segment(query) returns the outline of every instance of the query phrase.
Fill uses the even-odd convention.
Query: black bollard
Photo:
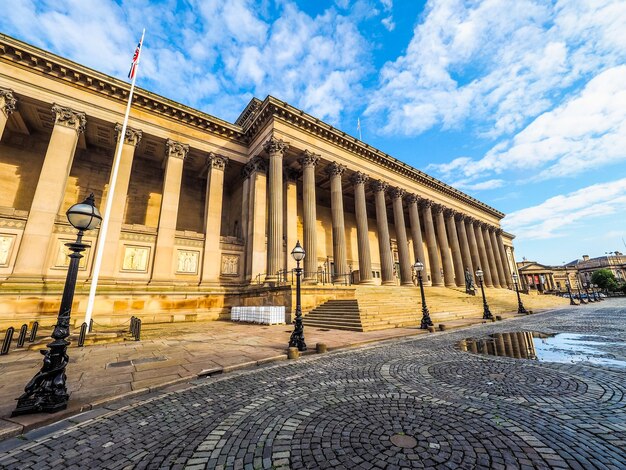
[[[33,324],[29,338],[28,342],[29,341],[31,343],[35,341],[39,325],[38,321],[35,321]]]
[[[16,346],[18,348],[22,348],[24,345],[26,339],[27,331],[27,325],[23,324],[20,330]]]
[[[0,351],[0,355],[4,355],[8,354],[12,340],[13,335],[15,331],[13,327],[9,327],[6,331],[4,340]]]
[[[87,330],[88,326],[86,322],[83,322],[80,329],[78,344],[78,347],[83,347],[85,342]]]

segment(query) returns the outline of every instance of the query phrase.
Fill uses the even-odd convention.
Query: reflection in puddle
[[[458,345],[461,350],[481,354],[542,361],[567,363],[584,362],[603,365],[626,368],[626,361],[622,359],[616,359],[614,354],[609,353],[612,347],[619,347],[623,345],[604,337],[588,335],[565,333],[561,333],[553,335],[537,332],[525,332],[499,333],[493,334],[486,338],[469,338],[460,341]]]

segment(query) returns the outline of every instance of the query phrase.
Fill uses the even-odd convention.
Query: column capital
[[[341,177],[345,171],[346,167],[345,165],[339,164],[336,162],[332,162],[331,164],[327,165],[324,169],[325,172],[332,178],[333,176],[337,176]]]
[[[444,208],[444,215],[449,218],[452,217],[454,217],[456,215],[456,211],[454,209],[448,208]]]
[[[302,167],[316,166],[320,160],[320,156],[311,152],[308,150],[304,150],[301,155],[298,161]]]
[[[412,193],[410,193],[406,195],[406,200],[408,205],[419,204],[420,198],[421,200],[420,196],[417,195]]]
[[[498,228],[495,229],[495,231],[496,235],[501,236],[504,231],[503,229],[498,227]]]
[[[445,208],[446,207],[442,205],[437,203],[433,203],[432,205],[432,209],[434,213],[438,214],[443,212]]]
[[[470,217],[465,214],[461,212],[456,212],[455,216],[454,216],[456,221],[459,222],[461,222],[466,220]]]
[[[381,180],[373,180],[371,183],[371,187],[374,192],[384,192],[386,191],[388,187],[388,183],[385,182]]]
[[[360,184],[364,184],[369,180],[369,176],[361,172],[356,172],[350,176],[350,182],[354,185]]]
[[[389,189],[389,193],[392,199],[402,199],[406,192],[404,189],[397,187],[393,187]]]
[[[263,146],[264,150],[271,156],[278,154],[282,156],[284,152],[289,148],[289,144],[280,139],[278,139],[273,136],[271,136],[269,140],[264,143]]]
[[[229,160],[228,157],[210,152],[208,155],[205,167],[206,167],[207,171],[213,168],[219,170],[224,171],[227,164]]]
[[[254,173],[257,172],[267,173],[267,164],[265,159],[259,156],[255,156],[248,161],[244,166],[241,173],[244,179],[246,179]]]
[[[490,226],[489,224],[483,221],[478,221],[478,223],[479,227],[485,230],[488,230]]]
[[[0,88],[0,98],[3,101],[0,101],[0,108],[7,118],[15,111],[16,107],[17,99],[15,98],[13,90],[8,89]]]
[[[419,206],[424,209],[430,208],[433,206],[434,202],[431,200],[424,198],[420,198],[419,201]]]
[[[124,143],[130,145],[137,146],[141,140],[143,134],[141,130],[137,129],[127,126],[124,138]],[[116,123],[115,128],[116,140],[122,130],[123,125],[119,123]]]
[[[55,117],[55,125],[61,125],[75,130],[79,134],[84,132],[86,124],[86,116],[84,112],[79,112],[67,107],[63,107],[53,103],[52,112]]]
[[[179,158],[184,160],[188,154],[189,149],[189,145],[178,142],[171,139],[167,139],[166,144],[166,156],[169,158]]]

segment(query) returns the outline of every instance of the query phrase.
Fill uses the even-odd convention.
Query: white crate
[[[251,307],[237,306],[231,308],[231,321],[237,321],[271,325],[274,324],[285,324],[285,306],[253,306]]]

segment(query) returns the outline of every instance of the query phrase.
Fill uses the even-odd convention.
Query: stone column
[[[258,276],[266,271],[267,252],[266,248],[267,210],[267,165],[265,160],[259,156],[251,158],[244,168],[244,177],[248,177],[248,186],[249,190],[248,203],[249,208],[246,235],[246,279],[253,283],[261,282],[265,280]]]
[[[210,152],[208,156],[206,164],[207,180],[206,188],[204,225],[205,229],[204,252],[200,284],[218,284],[221,271],[221,255],[220,244],[224,181],[224,174],[228,159],[227,157]]]
[[[456,212],[449,209],[444,211],[447,228],[447,232],[450,246],[455,274],[455,278],[457,287],[463,287],[465,284],[463,264],[461,253],[460,245],[455,223],[455,218]]]
[[[166,153],[165,172],[161,205],[158,227],[151,283],[170,283],[173,277],[175,233],[176,229],[184,160],[188,153],[189,145],[167,139],[166,144]]]
[[[345,230],[342,183],[341,179],[346,167],[343,165],[334,162],[324,168],[330,179],[331,205],[333,252],[334,269],[333,279],[340,282],[345,280],[345,275],[348,274],[347,261],[347,254]]]
[[[475,234],[474,225],[475,220],[466,215],[464,223],[468,240],[472,264],[473,268],[472,273],[473,278],[475,279],[475,272],[479,266],[481,266],[481,261],[479,253],[478,246]]]
[[[288,149],[288,144],[272,136],[264,145],[264,150],[269,154],[269,180],[268,187],[269,191],[268,206],[268,229],[267,252],[267,270],[265,280],[266,283],[274,283],[278,280],[277,273],[282,268],[283,238],[284,233],[283,226],[283,160],[284,152]]]
[[[119,167],[110,210],[109,223],[105,240],[99,240],[98,243],[105,243],[104,252],[107,255],[102,258],[100,273],[100,278],[102,281],[111,280],[115,277],[119,256],[119,243],[122,225],[124,221],[127,195],[130,179],[133,159],[136,148],[142,137],[142,131],[127,127],[123,141]],[[116,124],[115,131],[118,136],[122,129],[122,124]],[[109,182],[108,198],[111,194],[111,182]],[[103,203],[102,207],[107,207]],[[120,143],[118,140],[118,147]]]
[[[505,248],[503,241],[502,234],[503,233],[502,229],[498,229],[495,233],[496,233],[496,245],[497,245],[504,271],[505,281],[509,289],[514,289],[514,284],[511,275],[511,270]]]
[[[423,245],[423,241],[421,231],[421,226],[419,218],[418,203],[419,197],[413,193],[407,196],[408,207],[411,230],[411,236],[413,244],[414,256],[416,261],[418,260],[424,264],[424,269],[423,282],[426,286],[431,284],[428,277],[430,273],[430,269],[427,265]]]
[[[284,192],[286,200],[284,214],[284,237],[286,244],[283,254],[283,267],[289,271],[296,268],[296,262],[291,255],[291,251],[295,247],[298,240],[297,227],[297,181],[299,174],[299,170],[292,168],[286,168],[284,174],[285,187]]]
[[[437,244],[432,214],[432,201],[424,199],[420,201],[425,228],[426,243],[429,257],[432,286],[443,286],[444,284],[441,274]]]
[[[392,188],[390,192],[392,200],[396,235],[398,250],[400,269],[400,275],[401,285],[409,286],[413,286],[412,277],[412,270],[409,253],[404,214],[403,204],[402,200],[405,190],[398,188]]]
[[[54,226],[55,220],[63,200],[65,190],[79,136],[84,131],[86,124],[85,113],[80,112],[54,104],[51,109],[55,117],[55,122],[50,139],[22,238],[14,268],[13,275],[20,277],[35,277],[41,281],[44,269],[44,264]]]
[[[393,262],[388,225],[385,197],[385,192],[388,188],[388,184],[380,180],[372,181],[371,186],[375,195],[375,201],[379,249],[381,265],[381,271],[382,285],[395,285],[393,273]]]
[[[468,269],[473,278],[474,274],[474,271],[467,234],[465,223],[465,215],[461,213],[457,213],[455,217],[457,232],[459,240],[464,271]]]
[[[484,223],[481,228],[482,228],[484,242],[488,261],[490,269],[493,287],[498,288],[500,287],[499,277],[494,255],[494,251],[491,242],[489,231],[489,225]]]
[[[299,160],[302,167],[303,175],[303,236],[304,248],[306,255],[304,259],[304,277],[303,281],[307,283],[317,283],[317,243],[316,226],[317,222],[316,209],[315,168],[321,157],[305,150]]]
[[[437,232],[439,248],[444,272],[444,282],[446,287],[456,287],[454,268],[451,257],[443,211],[444,211],[444,207],[437,204],[433,206],[435,214],[435,219],[437,227]]]
[[[369,238],[366,204],[365,191],[365,184],[370,177],[360,172],[355,172],[350,179],[354,187],[355,207],[357,230],[358,253],[359,271],[359,284],[373,284]]]
[[[474,221],[473,227],[478,248],[479,255],[480,259],[480,264],[477,266],[480,267],[484,274],[483,282],[486,287],[493,287],[491,272],[486,252],[485,243],[483,237],[483,233],[481,227],[481,223],[478,221]],[[475,281],[478,283],[478,280]]]
[[[488,231],[490,239],[495,262],[498,274],[499,282],[501,288],[506,287],[506,273],[504,269],[504,265],[501,259],[500,255],[500,251],[497,243],[495,231],[497,229],[494,227],[490,227]]]
[[[15,110],[17,101],[14,96],[13,91],[8,89],[0,88],[0,139],[1,139],[9,117]]]

